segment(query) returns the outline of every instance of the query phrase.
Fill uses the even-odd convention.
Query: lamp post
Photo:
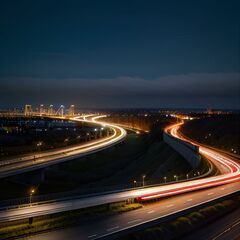
[[[134,189],[136,186],[136,180],[134,180]]]
[[[166,183],[167,177],[165,175],[164,180],[165,184]]]
[[[176,175],[174,175],[174,177],[177,183],[178,180],[178,176]]]
[[[30,191],[30,195],[29,199],[30,205],[31,207],[32,200],[32,196],[35,192],[35,189],[31,189]]]
[[[94,134],[95,138],[96,139],[97,139],[98,129],[96,128],[94,129],[95,135]]]
[[[187,174],[186,173],[187,181],[189,179],[189,175]]]
[[[145,184],[144,180],[146,176],[147,175],[143,175],[142,178],[142,183],[143,187]]]

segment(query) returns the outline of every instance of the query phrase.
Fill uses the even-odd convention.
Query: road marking
[[[131,224],[136,222],[142,219],[134,219],[136,220],[129,221],[128,224]]]
[[[92,238],[97,236],[97,234],[92,235],[88,236],[88,238]]]
[[[189,199],[187,200],[188,202],[193,200],[194,199]]]
[[[236,223],[231,226],[234,227],[240,224],[240,221]]]
[[[119,228],[119,226],[117,226],[107,229],[107,231],[112,231]]]
[[[171,205],[165,206],[168,208],[174,206],[172,203]]]
[[[216,240],[217,239],[223,235],[231,230],[231,228],[228,228],[222,232],[212,239],[212,240]]]
[[[215,193],[210,192],[212,193],[208,193],[208,195],[213,195]]]
[[[156,211],[152,210],[146,213],[150,214]]]

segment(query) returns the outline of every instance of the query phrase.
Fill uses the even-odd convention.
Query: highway
[[[147,225],[148,226],[152,224],[158,219],[167,217],[187,209],[198,205],[204,203],[209,202],[232,192],[239,191],[240,183],[235,183],[233,184],[228,184],[223,187],[223,186],[192,192],[171,197],[172,198],[165,198],[160,201],[159,202],[147,205],[140,209],[121,214],[109,216],[101,217],[92,220],[85,223],[81,223],[81,225],[67,228],[65,229],[52,231],[47,233],[41,234],[26,238],[33,240],[46,240],[44,239],[53,240],[62,240],[69,239],[73,240],[82,239],[99,239],[101,238],[112,237],[114,240],[115,234],[120,234],[129,229],[143,225]]]
[[[122,128],[112,124],[108,123],[98,122],[97,119],[105,116],[98,116],[86,115],[88,116],[70,118],[70,120],[83,122],[90,123],[94,123],[102,127],[104,126],[112,129],[113,133],[111,136],[92,141],[88,143],[77,145],[79,146],[71,146],[57,150],[52,150],[40,153],[35,154],[31,154],[23,157],[16,157],[11,159],[5,160],[0,161],[0,178],[2,178],[34,170],[66,161],[70,160],[100,151],[107,148],[119,143],[125,139],[126,135],[126,131]]]
[[[98,230],[98,233],[92,233],[92,226],[81,226],[87,234],[92,234],[93,238],[117,232],[124,229],[149,222],[155,219],[164,217],[191,207],[196,206],[220,197],[226,196],[234,192],[238,192],[240,188],[240,168],[239,163],[235,162],[233,158],[215,150],[197,145],[201,154],[205,156],[217,166],[219,167],[221,173],[217,176],[208,177],[201,179],[192,180],[166,185],[133,190],[113,193],[86,198],[82,198],[65,201],[55,201],[57,202],[22,207],[24,208],[15,208],[7,210],[2,210],[0,213],[0,221],[8,221],[47,214],[60,212],[87,207],[130,199],[137,199],[138,201],[142,201],[172,196],[171,198],[160,200],[162,201],[155,205],[156,209],[151,209],[153,214],[146,214],[146,212],[139,210],[115,216],[116,222],[112,227],[113,220],[105,223],[106,227],[100,226],[97,228],[94,224],[94,229]],[[180,126],[184,123],[177,123],[165,129],[166,132],[177,138],[187,141],[178,131]],[[139,214],[136,221],[136,219],[131,220],[130,215],[138,212]],[[162,204],[167,201],[167,206]],[[103,224],[102,220],[99,224]],[[87,238],[92,235],[88,235]],[[92,120],[96,121],[97,119]]]
[[[180,239],[189,240],[199,240],[203,239],[208,240],[238,240],[240,239],[240,208],[237,209],[221,218],[220,218],[215,221],[208,224],[202,228],[193,232],[182,238]]]

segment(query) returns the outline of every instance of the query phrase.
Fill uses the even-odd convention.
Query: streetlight
[[[32,200],[32,196],[35,192],[35,189],[31,189],[30,191],[30,195],[29,200],[31,206]]]
[[[165,184],[166,183],[167,177],[165,175],[164,180]]]
[[[144,187],[144,180],[146,176],[147,175],[143,175],[142,178],[143,183],[142,184]]]
[[[189,175],[187,174],[186,173],[187,181],[189,179]]]
[[[136,186],[136,180],[134,180],[134,189]]]
[[[43,146],[41,145],[44,144],[40,141],[37,143],[37,147]]]
[[[176,175],[174,175],[175,180],[178,181],[178,176]]]

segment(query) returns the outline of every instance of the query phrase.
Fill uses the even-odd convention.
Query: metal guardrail
[[[178,181],[174,180],[165,182],[164,180],[160,181],[145,181],[145,185],[142,187],[142,182],[138,182],[130,184],[121,185],[113,186],[109,186],[94,188],[85,188],[88,190],[83,191],[83,189],[65,192],[34,196],[34,194],[31,198],[31,205],[37,205],[55,202],[78,199],[109,194],[127,191],[137,190],[145,188],[161,186],[177,183],[188,181],[196,180],[210,175],[213,169],[209,167],[208,172],[203,173],[203,174],[188,178],[178,179]],[[30,196],[21,198],[5,200],[0,201],[0,210],[12,209],[17,208],[21,208],[29,206],[30,202]]]

